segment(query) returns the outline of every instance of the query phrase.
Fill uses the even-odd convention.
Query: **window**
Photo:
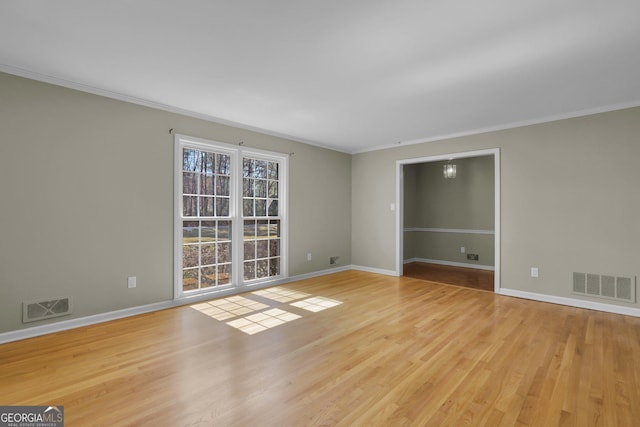
[[[286,276],[285,209],[287,157],[280,154],[242,148],[220,143],[176,135],[176,180],[175,267],[176,297],[256,284]]]
[[[243,207],[244,261],[243,276],[246,281],[279,275],[280,269],[280,242],[281,238],[279,208],[278,209],[280,180],[278,162],[258,159],[249,157],[243,157]]]

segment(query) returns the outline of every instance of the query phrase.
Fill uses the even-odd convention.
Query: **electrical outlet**
[[[130,276],[129,278],[128,276],[127,282],[128,288],[136,288],[137,284],[137,278],[134,276]]]
[[[307,254],[307,261],[311,261],[312,259],[312,254],[313,253],[309,252]]]
[[[460,246],[460,251],[461,253],[465,253],[466,251],[466,249],[463,245],[461,248]]]
[[[539,269],[536,267],[531,267],[531,277],[534,278],[538,278],[539,276]]]
[[[477,254],[468,253],[467,255],[467,259],[469,260],[478,261],[479,259],[479,255]]]

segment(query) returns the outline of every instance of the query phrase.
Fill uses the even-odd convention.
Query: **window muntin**
[[[243,161],[243,202],[242,206],[243,228],[243,277],[244,281],[250,281],[272,277],[280,275],[280,266],[281,224],[279,204],[280,184],[280,163],[276,161],[254,157],[244,156]]]
[[[176,297],[262,283],[286,275],[286,219],[284,209],[286,205],[286,173],[288,166],[288,156],[176,135],[176,223],[175,234],[176,248],[175,269]]]

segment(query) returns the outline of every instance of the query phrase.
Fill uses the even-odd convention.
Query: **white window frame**
[[[220,142],[178,134],[175,134],[174,141],[174,296],[175,300],[211,294],[240,292],[251,288],[263,287],[273,282],[281,281],[288,277],[288,185],[289,155],[285,154],[241,146],[237,146]],[[232,274],[230,284],[190,291],[183,291],[182,282],[182,226],[187,217],[183,217],[182,176],[183,161],[182,154],[183,147],[213,151],[230,155],[231,161],[229,220],[232,225],[232,244],[231,256]],[[280,219],[280,275],[244,282],[243,243],[243,226],[244,219],[242,213],[243,193],[242,189],[243,181],[243,157],[279,162],[279,176],[278,199],[279,215],[270,219]],[[220,219],[227,220],[226,216]]]

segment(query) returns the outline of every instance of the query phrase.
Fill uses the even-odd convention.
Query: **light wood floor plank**
[[[64,405],[67,425],[198,426],[442,426],[540,426],[563,425],[588,426],[633,426],[640,418],[640,319],[500,296],[488,292],[408,278],[396,278],[362,272],[350,271],[288,284],[278,287],[336,301],[340,304],[313,313],[291,304],[307,297],[283,303],[250,292],[240,296],[265,305],[259,317],[243,316],[269,325],[279,322],[263,313],[276,308],[301,317],[251,335],[226,324],[242,315],[216,321],[214,305],[195,308],[185,306],[7,344],[0,346],[0,405]],[[225,308],[235,305],[227,300]]]

